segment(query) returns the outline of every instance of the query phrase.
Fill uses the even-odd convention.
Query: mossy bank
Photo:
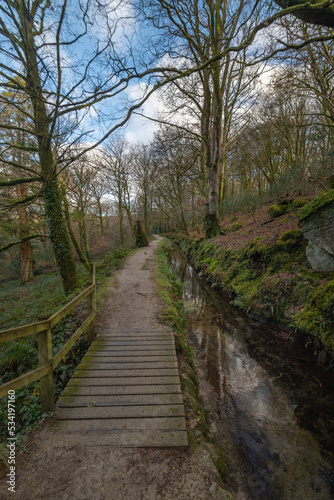
[[[163,240],[160,244],[157,253],[157,259],[156,274],[158,285],[158,294],[162,302],[162,307],[160,315],[160,321],[172,327],[174,332],[176,348],[178,359],[182,391],[184,401],[187,427],[188,439],[190,447],[202,446],[209,454],[213,467],[215,467],[221,479],[223,479],[226,465],[221,451],[213,445],[212,440],[206,420],[204,410],[200,402],[198,394],[199,381],[198,380],[192,351],[187,341],[186,334],[186,330],[187,322],[183,305],[182,296],[183,284],[175,277],[170,268],[169,263],[169,253],[171,246],[169,241]],[[226,491],[222,490],[221,492],[227,500],[233,497]]]
[[[230,248],[225,248],[222,240],[207,240],[194,237],[190,238],[180,234],[173,236],[202,278],[211,283],[212,288],[223,290],[229,294],[234,305],[242,309],[250,316],[265,322],[278,324],[295,333],[308,346],[312,347],[319,360],[330,366],[334,355],[334,273],[316,272],[311,269],[307,262],[305,250],[307,243],[300,230],[296,229],[285,232],[273,245],[266,245],[265,237],[252,239],[248,244],[234,251]]]

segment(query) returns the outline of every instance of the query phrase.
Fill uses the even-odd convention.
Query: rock
[[[293,209],[297,209],[303,207],[307,204],[308,201],[304,198],[300,197],[302,198],[298,198],[294,200],[293,199],[292,205]]]
[[[222,489],[220,486],[213,482],[210,487],[209,490],[209,492],[213,499],[218,500],[233,500],[232,494],[227,491]]]
[[[308,245],[306,249],[307,258],[312,268],[317,271],[328,272],[334,271],[334,190],[320,196],[307,205],[301,210],[298,224],[304,236],[308,241]]]
[[[268,213],[271,218],[275,218],[280,216],[284,214],[288,211],[289,207],[289,204],[290,200],[284,200],[282,201],[277,203],[273,205],[268,209]]]

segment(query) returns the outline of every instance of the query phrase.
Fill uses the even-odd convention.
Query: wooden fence
[[[40,378],[40,388],[42,412],[46,412],[53,411],[55,407],[54,392],[53,371],[66,355],[74,344],[85,331],[88,331],[88,339],[89,345],[95,339],[96,296],[95,267],[96,266],[92,265],[90,271],[90,286],[82,292],[70,302],[46,320],[6,330],[0,331],[0,344],[9,341],[31,335],[38,334],[38,344],[39,366],[33,370],[0,386],[0,398],[7,396],[9,390],[17,390]],[[57,353],[52,358],[52,337],[51,328],[85,299],[87,300],[87,304],[88,316],[83,323]]]

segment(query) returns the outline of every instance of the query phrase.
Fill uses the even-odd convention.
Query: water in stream
[[[334,497],[334,375],[315,365],[313,355],[299,343],[283,339],[279,329],[265,326],[249,320],[229,304],[228,299],[211,291],[201,282],[180,252],[175,251],[172,258],[172,270],[185,284],[184,295],[189,323],[189,340],[195,354],[196,363],[200,376],[200,393],[215,443],[222,451],[228,465],[225,484],[236,500],[326,500]]]

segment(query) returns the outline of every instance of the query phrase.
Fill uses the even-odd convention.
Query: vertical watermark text
[[[15,406],[16,396],[14,390],[9,390],[8,393],[8,440],[7,444],[8,452],[8,463],[9,471],[7,477],[8,490],[15,493],[16,481],[16,447],[15,424]]]

